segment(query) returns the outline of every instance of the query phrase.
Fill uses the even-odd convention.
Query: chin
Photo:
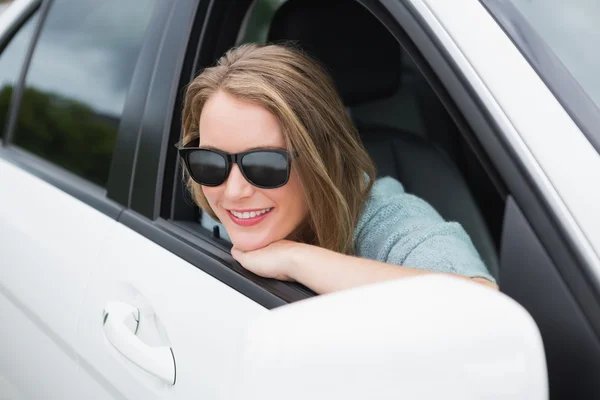
[[[267,246],[275,241],[275,240],[264,239],[258,240],[250,235],[240,235],[230,235],[233,246],[244,252],[256,250]]]

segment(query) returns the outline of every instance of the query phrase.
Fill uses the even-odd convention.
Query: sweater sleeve
[[[471,240],[460,224],[453,222],[447,222],[425,201],[415,196],[406,193],[400,183],[395,179],[387,177],[376,181],[359,222],[355,234],[355,247],[358,256],[389,263],[429,271],[454,273],[468,277],[481,277],[495,282],[477,252]]]

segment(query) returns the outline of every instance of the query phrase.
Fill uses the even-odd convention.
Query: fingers
[[[263,277],[271,277],[266,275],[265,273],[260,271],[257,266],[255,261],[252,261],[252,256],[241,250],[237,248],[233,247],[231,250],[232,257],[245,269],[253,273]]]

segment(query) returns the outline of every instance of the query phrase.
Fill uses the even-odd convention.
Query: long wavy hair
[[[301,155],[293,160],[292,165],[298,175],[309,211],[302,237],[303,241],[344,254],[354,254],[353,235],[358,220],[375,178],[375,167],[360,139],[356,128],[347,114],[343,103],[334,86],[332,79],[319,63],[297,49],[290,46],[247,44],[230,50],[218,60],[216,65],[205,69],[187,86],[182,117],[184,146],[199,139],[199,121],[204,104],[216,91],[223,91],[241,100],[262,106],[273,114],[281,125],[287,149]],[[213,218],[217,218],[204,195],[199,184],[185,177],[189,189],[196,203]]]

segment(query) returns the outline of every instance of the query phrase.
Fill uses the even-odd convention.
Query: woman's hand
[[[341,254],[314,246],[285,240],[281,240],[258,250],[246,252],[233,248],[232,255],[243,267],[259,276],[287,281],[296,281],[308,287],[319,294],[332,292],[377,282],[426,274],[437,273],[360,258]],[[452,274],[448,274],[459,278],[466,279],[497,289],[497,285],[482,278],[469,278]]]
[[[287,240],[280,240],[260,249],[245,252],[233,247],[231,251],[232,256],[236,260],[246,269],[262,277],[276,279],[286,281],[293,281],[291,274],[294,267],[294,255],[302,244]]]

